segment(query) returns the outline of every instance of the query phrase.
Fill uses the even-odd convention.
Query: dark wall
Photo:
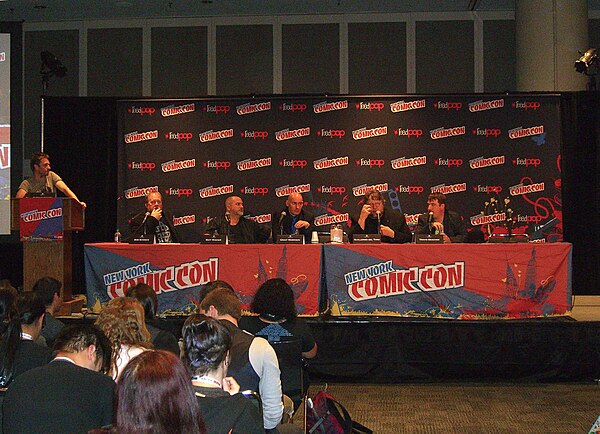
[[[564,239],[573,243],[573,293],[583,295],[600,294],[600,275],[599,271],[600,257],[598,250],[600,243],[599,227],[600,221],[600,191],[599,186],[600,154],[599,150],[600,134],[600,92],[579,92],[563,94],[561,106],[563,131],[562,168]]]

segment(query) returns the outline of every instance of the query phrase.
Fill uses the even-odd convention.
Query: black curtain
[[[44,97],[44,151],[50,155],[52,168],[87,206],[85,231],[73,234],[73,293],[85,293],[85,283],[83,249],[84,243],[111,241],[115,230],[117,203],[117,114],[115,98],[80,97]]]
[[[563,94],[561,99],[562,141],[561,160],[563,177],[562,182],[564,240],[573,243],[573,293],[579,295],[600,295],[600,282],[598,269],[600,264],[598,250],[600,246],[599,226],[600,222],[600,191],[598,182],[600,165],[599,143],[600,139],[600,92],[578,92]]]

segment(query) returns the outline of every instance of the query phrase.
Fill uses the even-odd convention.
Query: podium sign
[[[20,237],[21,241],[50,240],[63,240],[64,236],[63,213],[63,199],[55,197],[46,197],[42,198],[33,198],[19,201],[19,221]]]

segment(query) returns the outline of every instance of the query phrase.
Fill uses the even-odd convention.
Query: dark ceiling
[[[30,22],[142,18],[216,17],[221,16],[258,16],[318,14],[387,13],[431,12],[509,10],[514,10],[515,0],[0,0],[0,21],[21,21]]]

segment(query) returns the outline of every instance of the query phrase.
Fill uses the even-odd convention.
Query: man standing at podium
[[[51,170],[48,154],[41,152],[33,154],[30,161],[30,166],[33,173],[33,176],[24,180],[20,185],[15,197],[20,198],[28,196],[56,196],[57,189],[69,197],[75,199],[84,209],[86,206],[85,202],[80,201],[75,194],[57,174]]]
[[[143,234],[156,237],[156,243],[177,243],[181,242],[173,224],[172,215],[168,212],[163,210],[162,194],[158,192],[151,192],[146,197],[145,203],[146,213],[140,213],[130,220],[130,238]]]

